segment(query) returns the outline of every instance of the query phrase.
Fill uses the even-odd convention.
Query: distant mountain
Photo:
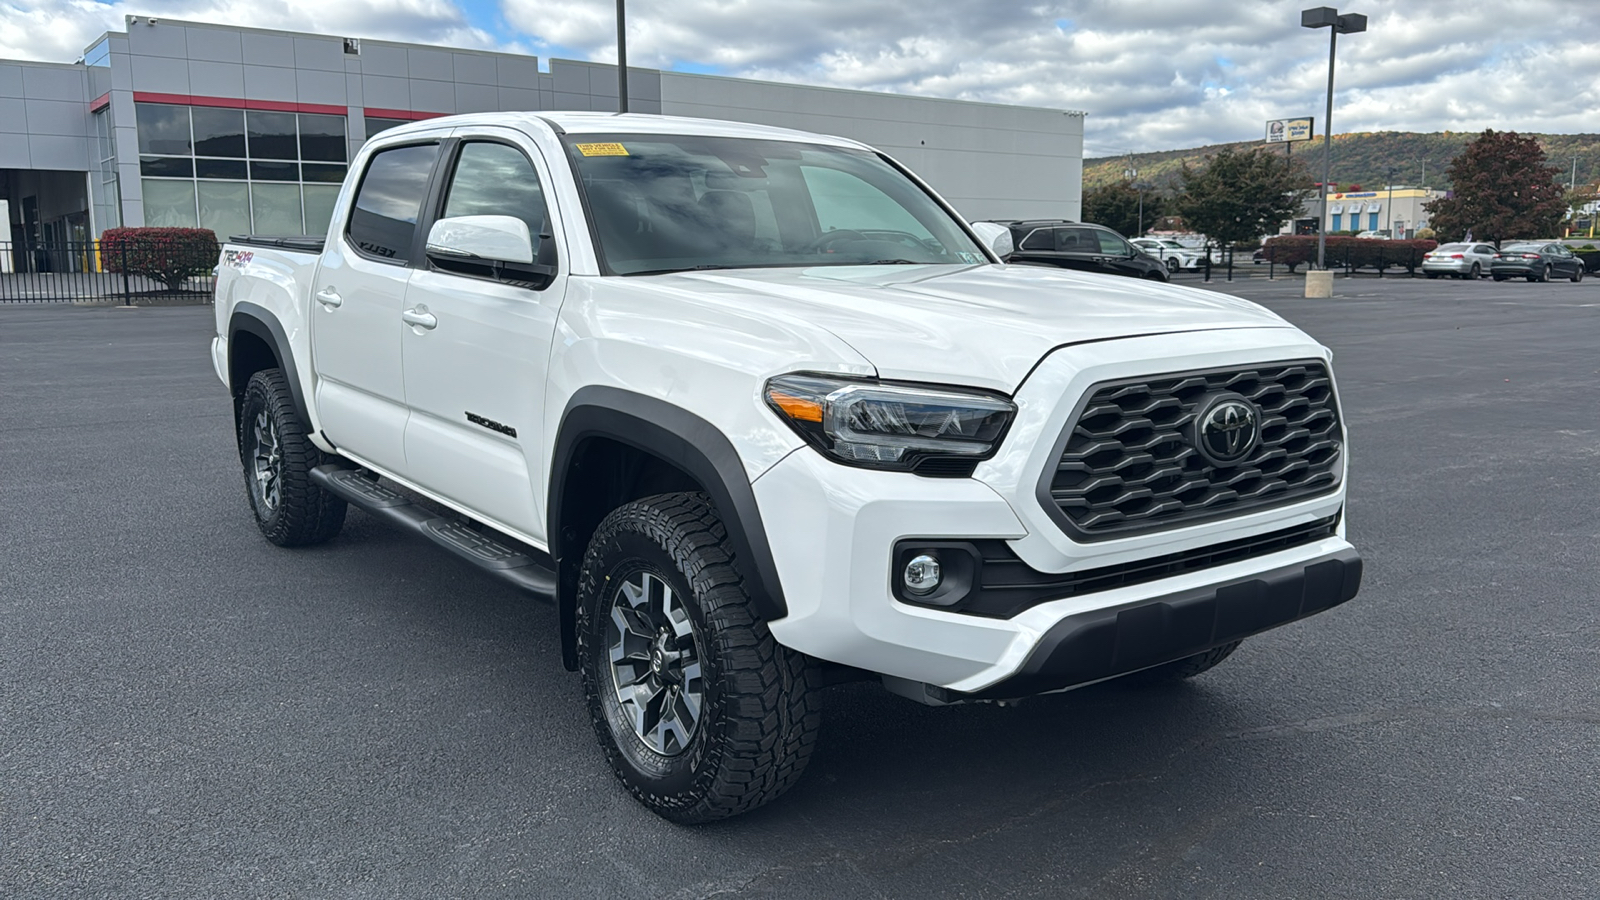
[[[1394,183],[1446,190],[1452,188],[1445,170],[1464,145],[1482,132],[1411,133],[1406,131],[1334,134],[1331,181],[1346,189],[1356,184],[1371,190],[1387,183],[1386,167],[1394,166]],[[1138,172],[1138,179],[1161,188],[1175,187],[1182,162],[1198,165],[1208,156],[1224,148],[1245,149],[1265,145],[1259,140],[1084,160],[1083,183],[1086,190],[1123,178],[1130,160]],[[1571,172],[1572,156],[1578,156],[1578,184],[1600,181],[1600,134],[1533,134],[1543,146],[1551,164],[1559,167],[1563,173]],[[1304,161],[1314,180],[1322,180],[1322,141],[1294,143],[1292,155]],[[1284,152],[1283,145],[1273,145],[1276,152]]]

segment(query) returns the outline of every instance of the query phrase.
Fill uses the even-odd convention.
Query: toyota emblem
[[[1226,467],[1241,463],[1255,448],[1259,438],[1259,415],[1255,407],[1241,397],[1225,395],[1217,398],[1204,408],[1197,421],[1197,448],[1206,459],[1218,466]]]

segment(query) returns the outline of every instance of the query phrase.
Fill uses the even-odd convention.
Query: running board
[[[546,600],[553,600],[555,593],[555,574],[532,557],[497,537],[482,533],[455,519],[441,516],[416,504],[360,470],[337,464],[326,464],[312,469],[310,475],[313,482],[351,504],[378,518],[403,527],[423,536],[492,574]]]

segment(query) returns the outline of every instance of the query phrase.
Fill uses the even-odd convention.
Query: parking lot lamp
[[[1333,105],[1334,71],[1337,35],[1365,32],[1367,20],[1366,15],[1356,14],[1340,15],[1336,9],[1331,7],[1318,7],[1302,11],[1302,26],[1309,28],[1329,27],[1330,31],[1330,45],[1324,143],[1324,169],[1322,182],[1323,218],[1327,221],[1327,207],[1328,187],[1331,177],[1331,118]],[[1318,228],[1318,269],[1325,269],[1325,247],[1326,225]]]
[[[1392,204],[1393,200],[1393,181],[1397,170],[1394,166],[1386,167],[1388,197],[1385,204],[1387,209],[1386,222],[1386,230],[1390,239],[1395,237],[1392,230],[1393,214]]]
[[[617,0],[616,7],[618,85],[619,96],[618,103],[618,113],[629,113],[627,75],[627,67],[625,26],[625,0]]]

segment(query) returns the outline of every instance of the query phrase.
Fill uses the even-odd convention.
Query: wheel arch
[[[552,453],[547,507],[549,548],[557,569],[557,597],[564,665],[576,670],[576,598],[578,576],[589,540],[605,515],[621,504],[654,494],[679,490],[698,490],[706,493],[722,521],[735,554],[733,564],[749,590],[757,612],[768,622],[788,614],[781,584],[748,475],[734,446],[716,426],[688,411],[661,400],[610,386],[587,386],[577,391],[565,407]]]
[[[234,398],[236,410],[249,379],[255,372],[274,367],[282,369],[289,386],[296,411],[309,428],[313,423],[296,368],[291,345],[281,325],[271,312],[253,303],[240,302],[235,305],[229,320],[228,335],[228,367],[230,392]]]

